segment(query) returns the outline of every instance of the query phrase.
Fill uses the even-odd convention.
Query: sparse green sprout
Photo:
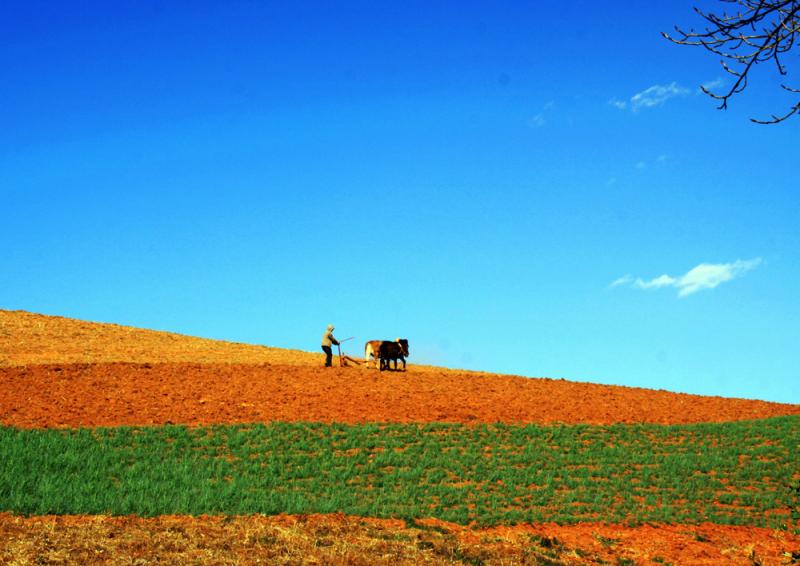
[[[649,522],[697,524],[705,522],[791,529],[798,525],[798,491],[796,446],[800,443],[800,416],[746,422],[674,426],[644,425],[578,426],[415,424],[365,424],[275,423],[188,428],[183,426],[65,430],[24,430],[0,426],[0,510],[28,514],[107,514],[151,516],[164,514],[343,513],[362,516],[412,518],[433,517],[462,524],[488,525],[545,522],[564,524],[598,521],[634,524]]]

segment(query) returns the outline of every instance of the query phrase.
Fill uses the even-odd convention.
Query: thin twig
[[[676,38],[662,31],[662,36],[674,43],[682,45],[699,46],[721,57],[720,64],[726,72],[736,77],[735,83],[725,92],[718,94],[701,85],[701,91],[720,102],[719,109],[726,109],[729,98],[746,90],[750,71],[756,64],[773,61],[780,75],[788,75],[788,70],[780,56],[793,49],[800,33],[800,0],[720,0],[727,4],[734,4],[739,8],[735,13],[719,15],[694,8],[695,12],[709,25],[702,32],[686,31],[675,25]],[[774,124],[783,121],[800,111],[800,101],[785,114],[780,116],[773,114],[769,120],[750,119],[756,124]],[[785,91],[796,93],[800,91],[781,85]],[[739,67],[734,69],[726,60]]]

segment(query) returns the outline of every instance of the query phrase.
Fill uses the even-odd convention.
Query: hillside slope
[[[311,365],[320,357],[307,352],[207,339],[113,324],[90,322],[58,316],[50,316],[21,311],[0,310],[0,367],[53,363],[57,364],[118,362],[149,363],[161,362],[230,363],[258,364],[267,362],[294,365]]]
[[[800,414],[800,405],[691,395],[635,388],[492,374],[410,365],[407,372],[379,372],[358,367],[323,368],[321,354],[203,339],[162,332],[20,312],[0,311],[0,413],[0,423],[22,427],[146,425],[170,423],[197,424],[276,421],[363,422],[404,422],[615,423],[648,423],[675,424],[742,420]]]
[[[800,414],[800,406],[537,378],[529,378],[410,365],[407,372],[381,372],[354,367],[323,368],[321,354],[195,338],[169,333],[0,309],[0,426],[31,428],[182,424],[194,425],[286,421],[346,422],[577,423],[686,423],[751,419]],[[601,520],[573,525],[542,523],[477,528],[423,518],[411,521],[330,515],[163,516],[151,517],[92,515],[25,516],[12,514],[13,504],[0,509],[0,561],[106,563],[112,555],[117,561],[232,562],[267,558],[274,561],[343,564],[416,564],[541,563],[554,564],[659,563],[688,564],[788,564],[800,557],[800,539],[795,530],[711,524],[671,524],[617,525]],[[46,491],[54,485],[33,473],[31,486],[44,489],[46,504],[70,489]],[[736,502],[727,490],[709,499],[727,507]],[[19,450],[3,449],[9,453],[26,474],[30,468]],[[121,431],[71,431],[84,440]],[[10,428],[7,436],[29,433],[60,436],[71,432],[26,431]],[[789,495],[776,511],[785,514],[798,507]],[[770,482],[756,476],[754,489],[762,496]],[[737,443],[734,463],[748,464]],[[669,502],[670,490],[659,494],[659,505]],[[228,480],[224,466],[219,471],[223,491]],[[129,433],[148,435],[159,430],[155,427]],[[633,469],[631,462],[620,461],[620,471]],[[42,459],[51,468],[57,457]],[[765,420],[745,425],[761,427]],[[5,490],[6,496],[25,490]]]

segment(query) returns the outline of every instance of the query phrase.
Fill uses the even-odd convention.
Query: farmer
[[[321,346],[326,355],[325,367],[331,367],[332,353],[331,345],[339,345],[339,341],[333,336],[334,325],[330,324],[327,328],[322,337],[322,341]]]

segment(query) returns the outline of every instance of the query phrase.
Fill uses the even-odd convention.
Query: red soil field
[[[642,423],[668,424],[741,420],[800,414],[800,405],[701,396],[549,379],[498,375],[409,364],[408,372],[383,372],[355,367],[322,368],[322,354],[217,341],[115,325],[0,310],[0,424],[28,428],[262,422],[272,421],[375,422]],[[480,563],[493,564],[608,564],[628,560],[638,564],[797,564],[800,560],[800,536],[789,531],[715,525],[649,525],[634,527],[597,523],[563,526],[546,524],[476,529],[427,520],[416,524],[339,516],[281,517],[110,517],[96,516],[22,517],[0,512],[0,562],[37,563],[233,563],[426,564]]]
[[[22,427],[80,427],[124,425],[199,424],[281,421],[359,422],[566,423],[653,423],[670,424],[742,420],[800,413],[800,406],[751,400],[710,397],[561,380],[498,375],[409,364],[407,372],[382,372],[361,367],[322,368],[322,354],[217,341],[113,325],[0,310],[0,423]]]
[[[276,421],[356,422],[556,423],[688,423],[762,418],[780,415],[800,414],[800,406],[743,400],[685,395],[659,391],[552,380],[446,371],[379,372],[358,367],[333,368],[273,365],[162,363],[156,364],[105,363],[20,366],[0,368],[0,423],[29,428],[135,425],[240,423]]]

